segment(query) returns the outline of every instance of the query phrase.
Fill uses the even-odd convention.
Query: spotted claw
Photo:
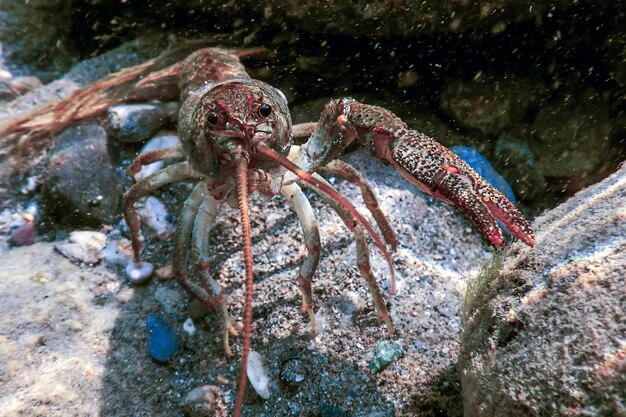
[[[501,221],[512,234],[529,246],[534,246],[535,240],[529,223],[511,202],[479,175],[469,166],[452,152],[434,140],[423,134],[410,129],[401,129],[394,132],[388,141],[389,150],[385,159],[392,163],[406,179],[428,193],[457,207],[467,216],[472,219],[493,245],[503,246],[502,233],[495,220]]]

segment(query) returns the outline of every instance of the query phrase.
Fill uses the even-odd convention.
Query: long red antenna
[[[385,245],[369,223],[356,209],[349,201],[335,190],[303,170],[285,157],[263,143],[259,143],[255,148],[256,152],[278,163],[295,174],[301,179],[317,188],[339,203],[357,220],[360,225],[364,227],[386,259],[391,273],[391,282],[390,291],[393,295],[395,291],[395,273],[391,257]]]
[[[241,372],[237,390],[237,395],[233,413],[233,417],[239,417],[241,414],[247,380],[247,363],[251,345],[252,306],[253,298],[253,266],[251,236],[251,231],[248,202],[248,159],[241,155],[237,161],[236,176],[237,174],[237,191],[243,242],[245,271],[246,275],[245,285],[246,289],[244,313],[243,348],[241,363]]]

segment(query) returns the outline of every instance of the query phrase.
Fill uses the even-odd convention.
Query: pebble
[[[189,417],[212,417],[215,415],[217,402],[221,394],[220,388],[212,385],[205,385],[203,386],[197,387],[190,391],[185,397],[182,402],[182,407]]]
[[[154,268],[153,264],[146,262],[142,262],[137,263],[131,262],[126,266],[125,271],[127,277],[131,284],[137,285],[146,282],[150,277],[153,272]]]
[[[481,176],[497,189],[508,199],[515,204],[517,203],[514,193],[511,187],[503,177],[496,171],[488,160],[473,147],[463,146],[454,146],[449,149],[462,159],[476,171]]]
[[[271,397],[270,380],[262,362],[262,357],[257,351],[250,351],[247,363],[247,376],[252,386],[259,396],[265,399],[269,399]]]
[[[35,221],[26,220],[18,227],[12,232],[9,238],[9,243],[14,246],[26,246],[31,245],[35,242],[37,234],[36,233],[36,228]]]
[[[161,364],[167,363],[170,359],[174,357],[178,351],[179,347],[172,333],[164,319],[159,315],[155,313],[150,313],[147,317],[146,322],[146,326],[150,332],[150,336],[148,342],[148,351],[153,360]]]
[[[102,252],[102,258],[107,264],[112,265],[125,265],[129,264],[132,260],[132,251],[130,247],[130,241],[126,239],[116,240],[111,238],[107,243],[105,247]]]
[[[166,281],[174,278],[174,274],[171,263],[169,264],[159,268],[155,271],[155,275],[159,280]]]
[[[180,141],[176,135],[167,133],[163,133],[152,138],[142,147],[140,153],[161,149],[172,148],[177,148],[181,147]],[[139,172],[134,175],[134,180],[139,181],[156,172],[164,166],[165,161],[158,161],[144,166],[143,166]]]
[[[376,348],[375,354],[369,365],[369,369],[376,373],[381,371],[395,361],[404,356],[404,353],[400,345],[395,342],[389,341],[381,341]]]
[[[118,141],[128,143],[141,142],[151,137],[161,129],[166,124],[172,121],[173,116],[172,113],[179,109],[177,103],[167,103],[154,102],[145,104],[123,104],[110,107],[107,113],[107,132],[109,136]]]
[[[183,324],[183,329],[189,336],[193,336],[194,333],[195,335],[196,329],[195,324],[191,318],[187,318]]]
[[[154,233],[156,238],[160,240],[167,240],[173,233],[175,229],[174,225],[167,219],[173,218],[168,212],[164,204],[157,198],[153,196],[148,196],[144,201],[143,207],[138,211],[141,219]]]
[[[88,231],[75,231],[71,233],[67,242],[55,244],[55,249],[72,261],[77,262],[82,262],[88,264],[96,264],[101,260],[106,241],[106,237],[102,232]]]

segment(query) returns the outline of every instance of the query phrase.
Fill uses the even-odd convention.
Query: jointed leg
[[[162,160],[181,160],[185,158],[181,148],[164,148],[145,152],[138,155],[128,168],[129,174],[133,175],[139,172],[143,166]]]
[[[358,170],[342,160],[336,159],[320,169],[321,171],[335,175],[351,183],[359,186],[364,203],[374,218],[385,240],[392,248],[395,251],[397,247],[397,238],[394,231],[383,212],[381,210],[379,204],[371,186]]]
[[[312,289],[312,278],[318,266],[320,257],[320,241],[318,225],[311,206],[308,200],[298,185],[294,183],[281,187],[281,192],[285,197],[296,213],[302,226],[303,234],[305,243],[308,253],[300,268],[298,281],[303,297],[302,302],[301,311],[308,313],[311,324],[311,330],[314,336],[317,334],[317,326],[313,304]]]
[[[198,277],[200,281],[199,285],[203,288],[207,295],[206,307],[217,308],[221,327],[223,344],[226,355],[231,356],[232,352],[230,348],[229,337],[231,335],[238,336],[237,330],[233,327],[231,318],[228,312],[225,295],[220,284],[211,277],[208,268],[209,236],[209,232],[213,227],[222,202],[214,199],[211,195],[207,195],[202,202],[196,215],[191,236],[192,245],[191,252],[194,268],[193,275]]]
[[[393,334],[393,329],[389,313],[380,289],[371,269],[369,249],[366,237],[363,229],[347,211],[343,207],[323,193],[318,190],[314,187],[309,187],[315,192],[323,198],[327,203],[331,205],[346,225],[353,233],[356,241],[357,263],[360,272],[367,284],[373,300],[379,323],[385,322],[387,325],[387,332],[391,337]],[[318,174],[313,174],[321,181],[327,182]]]
[[[167,184],[191,178],[198,177],[198,175],[188,163],[184,161],[169,166],[155,173],[133,185],[124,195],[124,205],[123,210],[125,220],[130,230],[131,236],[131,240],[134,256],[134,261],[139,262],[143,241],[140,228],[140,218],[134,206],[135,202],[157,189]]]

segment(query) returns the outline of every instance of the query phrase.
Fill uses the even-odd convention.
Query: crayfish
[[[217,309],[223,329],[223,341],[226,354],[230,355],[229,336],[238,333],[232,323],[221,286],[208,272],[209,232],[223,203],[239,208],[244,250],[246,292],[245,301],[241,371],[234,411],[235,416],[241,415],[246,379],[246,366],[251,344],[253,285],[253,265],[248,197],[255,192],[270,196],[281,193],[296,213],[301,224],[308,254],[300,268],[298,281],[302,294],[302,311],[309,315],[312,333],[317,331],[311,283],[320,259],[320,240],[317,222],[310,204],[300,186],[309,187],[331,205],[354,235],[357,243],[357,265],[372,295],[378,318],[392,332],[392,323],[383,297],[370,268],[367,234],[384,256],[391,271],[393,293],[393,267],[388,247],[395,249],[397,240],[392,228],[379,207],[374,192],[358,171],[338,158],[348,145],[356,141],[371,155],[386,164],[391,164],[409,181],[428,193],[457,207],[472,220],[494,246],[503,246],[503,235],[496,222],[501,221],[512,234],[530,246],[534,246],[534,238],[529,224],[511,202],[448,149],[429,137],[410,128],[397,116],[382,107],[364,104],[349,98],[333,100],[326,105],[318,122],[293,126],[285,97],[278,89],[248,76],[236,53],[216,48],[197,50],[184,60],[154,77],[177,72],[182,103],[179,115],[178,130],[182,147],[141,153],[129,168],[131,173],[137,173],[142,166],[162,159],[174,162],[132,186],[125,195],[124,216],[131,232],[134,261],[139,262],[143,244],[139,217],[134,207],[136,201],[158,188],[174,182],[193,179],[198,181],[183,206],[175,233],[172,263],[177,280],[193,298]],[[380,236],[364,217],[319,174],[332,174],[358,185],[366,205],[380,231]],[[300,146],[294,145],[295,141],[306,141]]]

